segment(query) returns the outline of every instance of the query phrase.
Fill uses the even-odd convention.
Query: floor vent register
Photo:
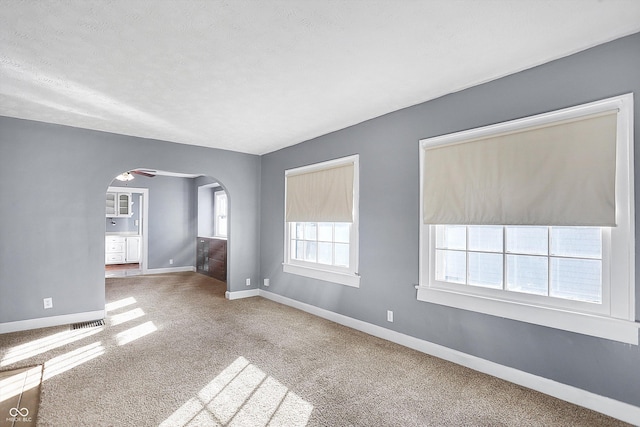
[[[103,326],[105,325],[104,319],[99,319],[101,320],[96,320],[85,322],[76,323],[71,325],[71,330],[74,330],[88,328]]]

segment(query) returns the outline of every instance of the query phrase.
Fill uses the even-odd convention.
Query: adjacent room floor
[[[105,265],[105,278],[118,277],[134,276],[143,274],[139,263],[131,264],[115,264]]]

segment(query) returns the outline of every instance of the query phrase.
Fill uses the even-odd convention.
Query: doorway
[[[123,277],[143,274],[147,271],[148,221],[148,189],[128,187],[111,186],[107,189],[106,198],[105,247],[105,278],[112,277]]]
[[[230,234],[230,215],[227,189],[212,176],[145,169],[138,169],[124,174],[130,176],[128,181],[113,180],[107,190],[107,211],[105,229],[105,258],[109,255],[108,237],[115,238],[116,251],[128,252],[126,247],[128,242],[139,242],[140,263],[136,266],[136,258],[126,254],[117,256],[112,260],[105,259],[105,277],[110,277],[195,271],[206,274],[223,282],[227,283],[227,239]],[[208,195],[209,201],[205,203],[199,195],[204,192]],[[152,205],[149,209],[151,191],[153,195]],[[130,204],[131,210],[126,210]],[[136,186],[130,187],[133,182]]]

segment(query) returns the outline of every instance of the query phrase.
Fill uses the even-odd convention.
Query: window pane
[[[453,249],[466,250],[466,226],[448,225],[440,225],[436,227],[436,247],[444,249]]]
[[[466,283],[466,252],[443,250],[436,250],[436,280],[464,284]]]
[[[304,239],[307,240],[316,240],[317,236],[317,224],[312,222],[306,222],[308,223],[304,223]]]
[[[602,303],[601,280],[602,261],[598,260],[555,258],[551,258],[551,296],[575,300]]]
[[[335,261],[334,266],[340,266],[349,267],[349,244],[335,243]]]
[[[547,255],[548,251],[548,227],[507,227],[506,231],[507,235],[506,242],[506,249],[508,253],[516,253],[538,255]]]
[[[547,295],[548,291],[548,257],[532,256],[507,255],[507,290],[540,295]]]
[[[304,242],[302,241],[293,241],[295,245],[294,248],[292,255],[293,258],[301,260],[304,259]]]
[[[503,258],[502,254],[489,254],[485,253],[469,252],[469,284],[472,285],[500,289],[502,289],[503,262]]]
[[[350,223],[335,223],[335,242],[349,243],[350,239]]]
[[[227,217],[220,217],[218,221],[218,227],[217,234],[220,236],[227,236]]]
[[[305,241],[304,244],[304,259],[305,261],[316,262],[317,258],[317,242]]]
[[[602,248],[601,229],[592,227],[552,227],[551,232],[551,255],[575,257],[602,258]]]
[[[503,244],[503,227],[499,226],[468,226],[469,236],[469,250],[478,251],[498,252],[502,252]]]
[[[332,252],[333,244],[329,242],[318,242],[318,263],[330,265],[332,264]]]
[[[297,239],[303,239],[304,235],[303,233],[304,229],[304,223],[298,222],[292,224],[295,228],[295,232],[294,230],[296,240]]]
[[[327,242],[331,242],[333,238],[333,223],[318,223],[318,240],[321,241]]]

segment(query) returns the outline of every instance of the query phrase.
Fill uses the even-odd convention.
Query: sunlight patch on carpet
[[[134,304],[138,301],[133,297],[129,297],[120,300],[109,303],[105,305],[105,309],[107,312],[116,310],[123,307]]]
[[[43,380],[46,380],[83,364],[105,353],[105,349],[100,341],[83,347],[82,347],[51,359],[46,362],[44,366]]]
[[[35,366],[0,372],[0,426],[20,426],[27,427],[36,425],[37,414],[40,401],[40,391],[43,369],[42,365]]]
[[[243,357],[239,357],[208,384],[200,390],[197,396],[189,400],[162,423],[161,427],[177,426],[181,427],[201,425],[230,426],[306,426],[313,410],[313,405],[301,398],[275,379],[267,375]]]
[[[27,343],[16,346],[7,351],[0,363],[0,366],[7,366],[12,364],[35,356],[85,338],[100,332],[104,328],[93,328],[91,329],[85,329],[66,331],[58,333],[42,338],[31,341]]]
[[[122,346],[158,330],[152,321],[147,322],[119,333],[116,336],[116,338],[118,345]]]
[[[109,319],[111,326],[116,326],[127,322],[143,316],[146,314],[141,308],[136,308],[126,312],[115,315],[110,316]]]

